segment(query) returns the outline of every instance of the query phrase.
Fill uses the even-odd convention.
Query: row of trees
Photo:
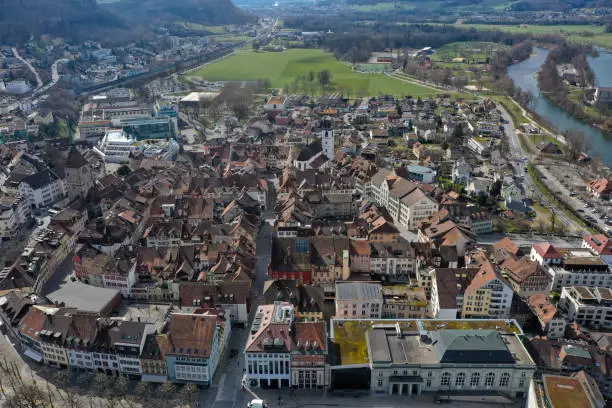
[[[310,95],[314,95],[316,89],[320,89],[322,95],[331,89],[333,76],[329,70],[325,69],[317,72],[311,71],[307,74],[298,76],[294,78],[294,81],[285,85],[285,89],[286,93],[290,93],[294,92],[307,94]],[[337,91],[345,93],[351,93],[349,89],[343,90],[340,87]]]
[[[187,385],[180,387],[171,383],[165,383],[158,385],[142,382],[135,383],[123,377],[112,377],[102,373],[84,372],[77,372],[66,370],[61,371],[44,368],[40,374],[49,375],[48,379],[35,378],[33,373],[24,377],[15,363],[7,361],[6,357],[0,363],[0,393],[3,405],[9,408],[86,408],[132,408],[143,406],[154,408],[160,408],[176,404],[183,406],[196,406],[198,388],[194,385]]]

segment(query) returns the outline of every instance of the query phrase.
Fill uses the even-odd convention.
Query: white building
[[[416,229],[418,223],[430,216],[438,210],[438,206],[437,202],[427,195],[415,184],[404,178],[400,177],[395,174],[383,169],[373,176],[370,182],[371,190],[370,198],[380,205],[386,208],[395,221],[406,228],[411,230]],[[368,191],[368,185],[365,190]]]
[[[530,254],[531,261],[536,261],[542,265],[546,264],[549,265],[558,265],[562,263],[563,259],[563,255],[558,252],[552,244],[548,243],[541,243],[537,244],[533,244]]]
[[[484,137],[470,137],[468,140],[468,148],[480,155],[484,155],[490,152],[492,144],[492,139]]]
[[[433,183],[436,173],[434,170],[428,167],[416,165],[407,165],[408,174],[410,179],[424,184],[429,184]]]
[[[0,195],[0,238],[8,239],[15,238],[16,230],[27,221],[31,213],[29,201],[26,197],[19,194],[11,194],[8,193]]]
[[[286,302],[276,302],[272,305],[263,305],[258,308],[245,349],[245,376],[248,383],[252,386],[270,387],[274,388],[289,387],[309,389],[320,389],[327,388],[329,384],[329,368],[327,362],[328,349],[325,323],[321,321],[295,322],[295,310],[293,304]]]
[[[451,179],[453,183],[455,183],[467,185],[470,179],[471,170],[468,164],[463,159],[455,162],[454,161],[451,175]]]
[[[547,271],[552,277],[552,291],[561,292],[562,288],[567,286],[612,287],[612,274],[610,270],[610,265],[587,249],[572,249],[565,251],[565,256],[561,264],[548,264]]]
[[[265,382],[267,386],[289,387],[291,383],[291,353],[293,346],[289,336],[290,328],[295,319],[295,310],[293,305],[287,302],[274,302],[276,304],[259,306],[252,325],[250,335],[245,348],[245,364],[247,368],[246,379],[252,384],[260,386]]]
[[[333,160],[334,156],[335,148],[335,142],[334,131],[330,127],[326,129],[322,129],[320,134],[322,145],[323,153],[328,160]]]
[[[293,162],[294,167],[301,171],[309,169],[318,168],[319,164],[327,162],[327,157],[324,155],[322,146],[321,141],[317,140],[308,145],[303,147],[300,151],[297,157]]]
[[[549,299],[547,294],[539,294],[537,295],[532,295],[527,299],[528,305],[538,320],[542,332],[548,339],[559,339],[564,337],[565,333],[565,329],[567,325],[567,321],[555,305],[552,304]]]
[[[336,308],[336,316],[347,318],[382,318],[383,296],[382,291],[382,287],[380,283],[359,282],[336,282],[336,296],[335,300]]]
[[[140,377],[141,372],[140,356],[144,347],[147,334],[155,333],[155,325],[141,322],[123,321],[109,330],[109,337],[116,354],[119,370],[124,375]]]
[[[136,152],[140,149],[139,144],[135,139],[122,130],[115,129],[111,129],[106,131],[105,135],[93,149],[106,163],[125,163],[129,161],[129,157],[132,152]]]
[[[65,179],[59,177],[53,172],[47,169],[24,178],[19,185],[19,192],[24,196],[28,198],[30,206],[38,208],[48,206],[65,197],[66,197],[66,190]]]
[[[371,242],[371,249],[369,271],[373,274],[378,275],[384,280],[392,282],[404,282],[409,281],[411,276],[415,274],[416,266],[416,262],[413,248],[407,242],[391,243],[387,243]]]
[[[338,388],[344,384],[369,387],[371,394],[414,396],[426,394],[441,396],[452,395],[465,401],[486,402],[492,403],[501,394],[511,398],[521,399],[527,395],[536,366],[517,334],[504,330],[509,324],[516,325],[505,320],[491,321],[478,321],[482,327],[474,324],[474,329],[458,330],[436,328],[427,321],[419,320],[392,320],[387,324],[365,320],[332,319],[330,335],[331,340],[341,351],[353,344],[365,344],[365,357],[341,358],[340,365],[331,367],[331,385]],[[369,380],[363,380],[350,368],[369,367]],[[347,340],[335,331],[344,333],[354,329],[356,334]],[[417,330],[407,328],[407,324],[415,324]],[[471,327],[471,321],[465,321],[465,327]],[[485,325],[494,329],[481,328]],[[444,321],[439,324],[444,328]]]
[[[562,288],[559,304],[559,308],[566,312],[569,320],[574,321],[587,327],[598,329],[608,329],[612,328],[612,290],[604,287],[571,286]]]

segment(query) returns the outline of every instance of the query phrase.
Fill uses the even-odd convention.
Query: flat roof
[[[397,337],[389,336],[389,351],[391,359],[396,362],[404,361],[425,364],[432,364],[439,360],[433,349],[424,353],[419,338],[419,332],[437,331],[445,329],[450,330],[467,330],[490,329],[496,330],[511,340],[507,343],[509,350],[517,356],[517,360],[524,364],[533,364],[531,358],[518,339],[514,334],[522,334],[520,327],[514,320],[480,320],[394,319],[377,320],[367,319],[343,319],[330,319],[330,338],[336,347],[338,365],[367,365],[370,361],[370,356],[368,350],[368,342],[372,341],[376,349],[382,337],[376,337],[369,339],[367,333],[374,329],[383,327],[389,330],[396,330],[397,324],[403,334],[412,333],[412,335],[406,335],[401,339],[403,344],[398,343]],[[382,358],[378,354],[374,358]]]
[[[47,298],[54,303],[64,303],[66,307],[74,307],[81,311],[100,313],[111,303],[120,292],[114,289],[102,288],[85,284],[77,281],[78,282],[69,282],[59,289],[47,295]]]
[[[129,137],[123,130],[119,129],[113,129],[111,130],[107,130],[105,134],[105,138],[106,142],[115,143],[131,143],[132,141]]]
[[[584,408],[594,407],[581,383],[577,379],[569,377],[559,376],[544,375],[543,379],[546,397],[553,408],[575,408],[579,407]]]
[[[212,99],[216,98],[219,94],[219,92],[192,92],[180,100],[180,102],[197,102],[201,100],[199,99]]]
[[[368,282],[338,282],[336,285],[336,299],[341,301],[346,300],[382,300],[382,287],[380,283]]]

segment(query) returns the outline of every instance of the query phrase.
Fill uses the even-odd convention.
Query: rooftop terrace
[[[552,408],[570,408],[581,407],[588,408],[593,406],[586,394],[582,385],[577,379],[568,377],[556,376],[547,376],[543,379],[545,387],[546,396]]]

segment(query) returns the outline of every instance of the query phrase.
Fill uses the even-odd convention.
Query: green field
[[[473,62],[476,63],[485,63],[487,58],[490,58],[493,53],[502,50],[507,50],[511,48],[502,44],[500,44],[489,42],[456,42],[447,44],[436,50],[436,53],[431,56],[432,61],[444,61],[449,62],[456,58],[464,58],[467,63]]]
[[[603,26],[585,25],[552,25],[548,26],[536,25],[498,25],[476,24],[457,24],[456,27],[475,28],[481,30],[499,30],[516,33],[545,34],[554,34],[564,36],[570,41],[578,43],[591,44],[605,48],[612,49],[612,33],[605,33],[605,29]]]
[[[314,49],[292,49],[282,52],[264,52],[242,51],[234,55],[211,64],[189,74],[191,76],[199,76],[206,80],[217,81],[246,81],[269,80],[272,86],[276,88],[283,88],[291,85],[298,76],[307,75],[311,72],[316,73],[327,68],[331,74],[331,87],[335,89],[351,89],[354,95],[360,91],[367,92],[368,95],[391,94],[397,95],[432,96],[439,93],[433,89],[414,84],[406,83],[381,74],[364,74],[353,72],[348,64],[336,60],[333,55],[322,50]],[[316,87],[316,92],[320,92],[320,88]]]

